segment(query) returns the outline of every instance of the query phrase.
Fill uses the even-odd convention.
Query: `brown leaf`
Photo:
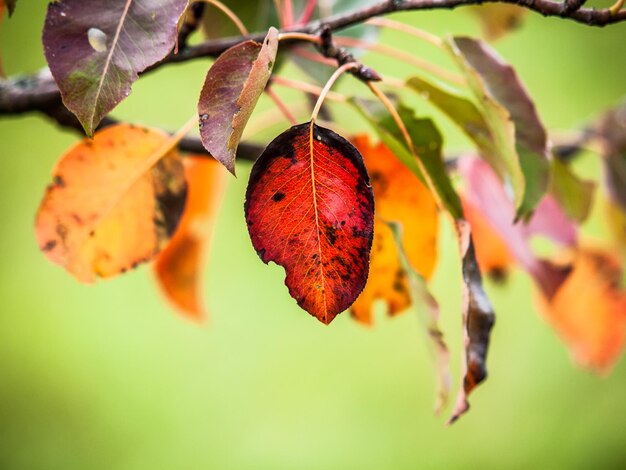
[[[196,321],[201,321],[206,317],[205,308],[202,298],[202,271],[205,259],[215,228],[217,215],[227,183],[227,174],[225,169],[215,160],[201,156],[186,156],[184,163],[188,189],[187,203],[179,226],[170,242],[157,258],[154,267],[159,285],[170,302],[185,316]]]
[[[448,424],[452,424],[469,409],[468,397],[475,387],[487,378],[486,360],[491,330],[495,321],[495,315],[492,305],[483,288],[481,275],[476,258],[469,224],[465,221],[457,221],[456,226],[462,260],[463,292],[463,314],[465,351],[463,369],[463,385],[459,392],[454,410]]]
[[[271,27],[262,45],[253,41],[246,41],[227,50],[216,60],[208,71],[198,104],[198,110],[202,143],[208,152],[225,166],[231,173],[235,174],[235,163],[236,151],[244,129],[251,114],[271,75],[278,48],[278,31]]]
[[[53,172],[53,182],[47,189],[37,215],[36,234],[39,246],[49,259],[61,265],[82,282],[93,282],[96,276],[109,277],[128,270],[153,257],[163,248],[175,230],[185,205],[186,189],[182,165],[177,151],[171,151],[171,138],[161,131],[121,123],[97,132],[93,139],[85,139],[74,146],[59,160]]]
[[[351,312],[356,319],[364,323],[372,324],[372,307],[375,300],[383,299],[387,302],[389,315],[402,312],[410,306],[411,300],[406,274],[400,265],[392,232],[382,220],[401,222],[403,229],[403,242],[409,262],[417,272],[427,279],[432,274],[437,258],[438,213],[435,201],[429,191],[413,173],[395,157],[392,153],[382,142],[375,146],[371,144],[366,134],[355,137],[354,143],[362,155],[369,173],[376,203],[377,218],[374,225],[374,240],[367,284],[351,308]]]

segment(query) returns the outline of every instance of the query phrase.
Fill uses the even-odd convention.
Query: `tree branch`
[[[613,13],[608,9],[597,10],[592,8],[582,8],[585,0],[565,0],[561,2],[550,0],[386,0],[371,6],[327,18],[310,22],[304,25],[286,29],[281,32],[297,32],[311,34],[317,34],[324,30],[328,32],[334,32],[356,24],[360,24],[371,18],[402,11],[445,9],[454,9],[458,7],[488,3],[504,3],[515,4],[546,16],[554,16],[571,20],[591,26],[602,26],[626,20],[626,10]],[[13,115],[36,111],[46,114],[63,126],[77,128],[75,119],[63,106],[59,90],[48,70],[44,70],[38,74],[6,80],[0,80],[0,115]],[[262,41],[265,36],[265,32],[253,34],[249,37],[232,37],[206,41],[197,45],[185,47],[185,36],[181,44],[184,48],[177,53],[172,52],[161,61],[146,69],[143,73],[147,73],[167,65],[208,57],[216,57],[229,48],[248,39]],[[286,39],[283,45],[293,45],[301,41],[297,39]]]

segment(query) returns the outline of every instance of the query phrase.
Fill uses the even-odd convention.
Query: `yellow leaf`
[[[161,131],[124,124],[120,124],[97,132],[93,140],[85,139],[74,146],[60,159],[54,170],[53,182],[47,189],[36,218],[36,235],[40,248],[54,262],[61,265],[82,282],[93,282],[96,276],[109,277],[123,272],[151,259],[165,246],[177,225],[185,205],[186,189],[182,164],[177,152],[171,150],[171,138]]]
[[[399,161],[383,143],[373,146],[367,136],[361,135],[354,139],[355,145],[361,153],[369,173],[375,199],[375,208],[374,241],[372,247],[368,281],[364,289],[351,308],[352,315],[358,320],[369,325],[372,321],[372,306],[375,300],[382,299],[387,302],[389,315],[401,312],[411,305],[411,301],[405,270],[400,266],[392,232],[382,220],[400,222],[403,227],[402,243],[406,250],[407,257],[412,266],[427,280],[434,270],[437,258],[438,213],[435,201],[430,192],[412,172]]]
[[[202,296],[202,270],[207,252],[214,232],[217,216],[227,182],[228,173],[218,162],[205,156],[185,157],[185,171],[188,187],[188,201],[179,226],[170,242],[156,259],[155,272],[159,285],[167,298],[182,314],[193,320],[200,321],[206,317],[205,308]]]

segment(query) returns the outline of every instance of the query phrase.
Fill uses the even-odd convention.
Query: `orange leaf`
[[[372,305],[376,299],[383,299],[387,302],[389,315],[403,312],[411,303],[405,271],[400,266],[392,232],[386,224],[379,219],[400,222],[404,228],[402,240],[410,263],[424,278],[429,278],[433,271],[437,257],[438,214],[436,204],[430,192],[412,172],[398,160],[383,143],[373,146],[365,134],[355,138],[355,145],[361,153],[369,173],[374,193],[377,218],[374,225],[374,240],[369,271],[369,279],[364,289],[351,308],[352,315],[358,320],[367,324],[371,323]]]
[[[97,132],[93,140],[85,139],[74,146],[60,159],[54,170],[53,183],[47,189],[36,218],[36,236],[40,247],[52,262],[62,265],[81,282],[93,282],[96,276],[109,277],[125,271],[153,258],[165,245],[176,228],[185,204],[186,190],[182,164],[179,155],[171,149],[171,140],[168,135],[160,131],[121,123]]]
[[[470,223],[477,259],[481,272],[487,274],[497,280],[501,280],[505,278],[509,269],[514,263],[514,259],[505,243],[483,214],[475,208],[463,198],[462,201],[466,220]]]
[[[201,294],[202,281],[201,276],[205,255],[209,247],[214,231],[216,219],[226,186],[228,173],[217,161],[202,156],[194,157],[185,158],[185,171],[188,187],[188,201],[180,223],[171,241],[156,259],[155,272],[159,285],[170,302],[184,315],[193,320],[200,321],[206,316]]]
[[[602,371],[607,371],[612,367],[622,350],[626,336],[626,292],[618,290],[622,272],[618,261],[607,252],[587,249],[579,251],[574,262],[572,271],[550,299],[542,298],[542,310],[547,319],[567,344],[575,360],[585,366]]]

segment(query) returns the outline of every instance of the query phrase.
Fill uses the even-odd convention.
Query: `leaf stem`
[[[270,98],[285,117],[289,121],[292,126],[298,124],[296,119],[282,99],[275,93],[271,86],[265,88],[265,92]]]
[[[321,95],[323,88],[313,84],[280,76],[274,76],[272,79],[272,83],[282,86],[302,91],[317,96]],[[336,92],[328,91],[326,97],[332,101],[343,102],[348,101],[346,96]]]
[[[624,6],[625,0],[617,0],[609,9],[609,11],[611,15],[612,16],[616,15],[622,8]]]
[[[366,49],[383,55],[390,56],[411,64],[428,72],[437,77],[444,80],[461,86],[465,85],[465,80],[459,75],[449,71],[436,65],[416,57],[411,54],[383,44],[371,43],[357,39],[352,38],[335,36],[334,40],[338,45],[342,46]]]
[[[298,32],[287,32],[285,33],[280,33],[278,37],[279,41],[286,40],[294,40],[307,41],[312,43],[321,44],[321,39],[316,35]]]
[[[322,90],[316,103],[311,116],[311,122],[315,122],[316,120],[324,100],[333,85],[340,75],[349,70],[357,67],[360,65],[356,62],[349,62],[338,67],[329,79]],[[370,83],[368,81],[368,86]]]
[[[242,36],[249,36],[249,32],[239,17],[229,8],[224,4],[218,0],[195,0],[207,3],[212,5],[224,13],[233,23],[237,28]]]
[[[376,17],[368,20],[366,24],[392,29],[403,32],[425,41],[438,47],[443,47],[443,41],[438,37],[428,32],[401,22],[380,17]]]
[[[293,6],[292,0],[284,0],[283,12],[284,22],[284,27],[288,28],[292,26],[294,21]]]

